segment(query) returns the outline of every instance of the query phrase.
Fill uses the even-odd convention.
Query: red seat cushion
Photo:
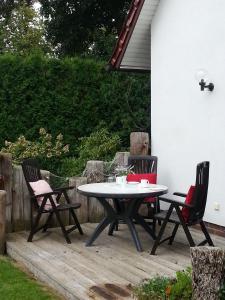
[[[127,182],[129,182],[134,181],[139,182],[143,179],[145,179],[149,181],[149,183],[154,184],[156,184],[157,178],[157,174],[155,173],[145,173],[141,174],[128,174],[127,177]],[[144,202],[153,203],[156,201],[156,198],[149,197],[144,199]]]
[[[187,204],[192,204],[193,197],[195,189],[195,186],[190,186],[189,190],[186,197],[185,202]],[[187,222],[188,222],[190,214],[190,209],[186,207],[183,207],[181,213],[182,211],[182,215],[186,223]]]

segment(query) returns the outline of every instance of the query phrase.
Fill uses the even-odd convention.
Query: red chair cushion
[[[187,204],[192,204],[193,197],[195,189],[195,186],[190,186],[189,190],[186,197],[185,202]],[[190,209],[186,207],[183,207],[181,213],[182,211],[182,215],[186,223],[187,222],[188,222],[190,214]]]
[[[155,173],[145,173],[143,174],[128,174],[127,177],[127,182],[134,181],[140,182],[143,179],[145,179],[149,181],[149,183],[156,184],[157,174]]]
[[[156,184],[157,178],[157,174],[155,173],[144,173],[142,174],[128,174],[127,177],[127,182],[134,181],[139,182],[143,179],[145,179],[149,181],[149,183],[154,184]],[[156,198],[148,197],[150,198],[146,198],[145,197],[144,202],[153,203],[156,201]]]

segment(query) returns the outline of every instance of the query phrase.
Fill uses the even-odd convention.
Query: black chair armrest
[[[186,197],[187,195],[188,194],[178,192],[174,192],[173,195],[179,196],[182,197]]]
[[[178,201],[171,199],[162,197],[158,197],[159,200],[165,202],[172,204],[175,206],[180,206],[189,208],[193,208],[193,205],[187,204],[183,202]]]
[[[73,186],[69,186],[71,187],[66,187],[56,188],[55,187],[54,192],[62,192],[68,190],[76,188]]]

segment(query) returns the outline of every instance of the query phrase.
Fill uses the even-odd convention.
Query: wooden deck
[[[128,230],[124,225],[120,225],[120,229],[113,237],[109,236],[104,232],[95,242],[94,246],[86,248],[84,243],[93,231],[96,225],[87,223],[82,225],[85,235],[81,236],[76,232],[71,234],[72,245],[66,244],[59,229],[51,229],[48,233],[44,233],[37,234],[32,244],[26,242],[28,232],[13,233],[8,236],[7,247],[8,255],[23,264],[39,279],[54,288],[67,299],[80,299],[85,300],[92,299],[125,300],[132,299],[131,292],[131,286],[155,275],[161,275],[174,276],[177,270],[181,270],[190,264],[189,247],[181,229],[178,233],[176,239],[172,246],[164,244],[159,247],[156,256],[150,256],[149,253],[153,243],[150,237],[142,230],[138,227],[139,234],[144,250],[142,253],[137,252],[129,234]],[[225,238],[212,236],[216,245],[225,248]],[[196,242],[201,240],[201,235],[199,231],[192,230]]]

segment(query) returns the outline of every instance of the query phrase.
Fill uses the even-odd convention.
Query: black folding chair
[[[128,158],[128,164],[129,166],[133,166],[132,171],[137,174],[140,174],[153,173],[157,174],[157,165],[158,159],[156,156],[144,155],[130,155]],[[160,212],[160,203],[156,197],[153,201],[149,201],[147,200],[142,203],[147,205],[148,213],[146,217],[145,218],[149,219],[153,219],[152,223],[154,232],[155,232],[156,221],[153,217],[154,214]],[[161,224],[161,222],[159,219],[159,224]]]
[[[213,242],[210,236],[203,220],[206,205],[208,188],[209,172],[209,162],[205,161],[198,164],[196,172],[196,182],[191,203],[192,204],[188,204],[159,196],[159,200],[166,202],[170,204],[168,211],[163,211],[155,215],[154,217],[159,220],[163,220],[163,222],[158,235],[155,241],[152,249],[150,254],[154,255],[158,246],[165,241],[169,241],[169,245],[172,245],[179,226],[180,225],[182,226],[190,246],[192,247],[196,245],[190,232],[189,227],[193,225],[200,224],[201,229],[205,236],[205,239],[197,246],[205,245],[207,242],[210,246],[214,246]],[[168,223],[172,223],[175,224],[171,236],[166,238],[162,239],[164,232]],[[181,209],[183,206],[189,210],[189,216],[187,220],[185,220]],[[188,196],[185,194],[176,192],[174,195],[184,197]]]
[[[27,159],[23,161],[22,166],[23,172],[26,182],[31,198],[31,230],[27,241],[32,243],[33,235],[42,229],[44,233],[49,228],[51,220],[54,214],[60,226],[67,243],[72,243],[68,235],[70,233],[74,230],[77,229],[82,236],[83,232],[74,210],[81,207],[81,203],[71,203],[68,195],[66,191],[75,187],[66,187],[54,189],[53,192],[35,195],[33,190],[29,182],[35,182],[42,179],[40,169],[38,163],[36,159]],[[70,228],[66,230],[61,218],[60,213],[62,211],[69,211],[70,214],[74,221],[75,225]],[[39,226],[39,222],[41,218],[42,214],[49,214],[47,220],[43,226]],[[56,201],[58,204],[60,199],[63,195],[66,202],[65,204],[56,205],[53,196],[56,196]],[[50,200],[51,206],[49,210],[46,210],[45,207],[47,200]],[[33,209],[37,209],[37,215],[34,221],[33,217]],[[41,204],[39,204],[38,199],[43,198]]]

